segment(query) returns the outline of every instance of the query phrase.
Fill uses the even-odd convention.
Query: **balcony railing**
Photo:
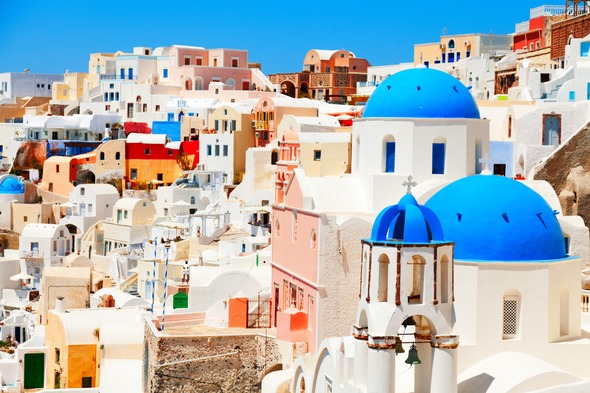
[[[128,75],[124,75],[122,78],[120,74],[101,74],[100,76],[100,80],[137,80],[137,75],[132,75],[131,77]]]
[[[584,313],[588,314],[590,311],[589,312],[590,302],[590,290],[582,290],[581,293],[581,312]]]
[[[28,259],[42,259],[44,258],[44,254],[43,251],[40,251],[37,250],[33,251],[25,251],[21,252],[21,258]]]

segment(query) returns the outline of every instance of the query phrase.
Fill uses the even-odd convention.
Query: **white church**
[[[482,158],[489,150],[489,122],[480,118],[477,106],[466,88],[452,76],[425,67],[399,72],[381,83],[367,104],[363,116],[353,125],[352,174],[363,186],[368,211],[379,211],[369,239],[358,239],[362,252],[357,315],[350,336],[325,339],[315,354],[297,359],[291,370],[290,392],[466,392],[590,392],[590,329],[585,329],[580,310],[580,271],[588,259],[588,231],[579,217],[562,217],[557,196],[545,182],[522,182],[482,173]]]

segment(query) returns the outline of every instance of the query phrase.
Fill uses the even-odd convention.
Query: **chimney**
[[[59,296],[56,301],[54,311],[60,313],[66,313],[65,304],[63,301],[64,297],[63,296]]]

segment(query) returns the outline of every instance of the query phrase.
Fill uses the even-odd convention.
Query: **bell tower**
[[[410,175],[404,185],[408,188],[398,204],[384,208],[375,220],[370,238],[362,240],[362,257],[359,307],[353,333],[355,339],[355,357],[368,366],[355,369],[355,384],[367,385],[367,392],[380,393],[395,393],[396,354],[406,352],[409,358],[404,362],[414,366],[414,393],[430,392],[434,385],[439,393],[457,393],[457,374],[456,349],[458,345],[458,336],[454,335],[453,300],[453,253],[454,243],[444,240],[441,224],[434,212],[418,203],[411,193],[411,188],[416,185]]]

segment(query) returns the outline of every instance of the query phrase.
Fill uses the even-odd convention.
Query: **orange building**
[[[367,78],[367,70],[370,65],[366,59],[356,57],[354,53],[346,50],[320,50],[312,49],[305,55],[303,72],[295,73],[289,73],[269,75],[270,82],[281,85],[281,93],[293,97],[309,98],[340,103],[347,103],[349,96],[355,94],[357,82],[365,82]]]

